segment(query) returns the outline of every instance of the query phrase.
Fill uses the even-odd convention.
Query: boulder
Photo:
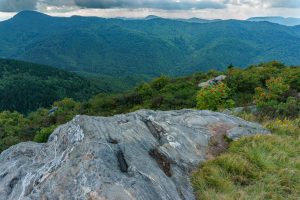
[[[218,84],[222,82],[226,79],[226,76],[225,75],[222,75],[218,76],[205,82],[200,83],[199,82],[198,87],[203,88],[204,88],[214,85]]]
[[[66,200],[100,200],[104,199],[113,200],[185,200],[195,200],[189,177],[190,173],[200,164],[206,160],[210,159],[226,149],[225,136],[234,139],[255,134],[269,134],[269,131],[258,124],[248,122],[236,117],[217,112],[193,110],[163,111],[140,110],[136,112],[109,117],[76,116],[72,121],[57,128],[44,145],[32,142],[22,143],[14,146],[3,152],[0,156],[0,200],[53,200],[57,199]]]

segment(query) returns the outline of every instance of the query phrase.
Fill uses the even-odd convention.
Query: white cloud
[[[17,13],[9,12],[0,12],[0,21],[2,21],[10,18],[16,14]]]

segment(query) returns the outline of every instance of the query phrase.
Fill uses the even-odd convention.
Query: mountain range
[[[209,23],[192,23],[187,21],[150,17],[146,20],[137,20],[109,19],[94,17],[83,17],[79,16],[67,17],[53,17],[33,11],[22,11],[12,18],[0,23],[0,57],[16,59],[54,66],[70,71],[101,76],[117,78],[128,77],[135,77],[139,81],[148,79],[163,74],[176,76],[188,74],[198,71],[205,71],[211,69],[224,69],[231,64],[242,67],[252,64],[273,60],[277,60],[289,65],[300,65],[300,26],[290,27],[268,22],[257,22],[233,20],[214,21]]]
[[[292,17],[286,18],[278,16],[271,16],[269,17],[253,17],[248,19],[248,21],[254,21],[258,22],[265,21],[273,23],[275,23],[287,26],[293,26],[300,25],[300,18],[290,18]]]

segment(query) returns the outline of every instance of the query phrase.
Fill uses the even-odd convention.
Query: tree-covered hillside
[[[161,75],[182,75],[210,69],[224,70],[229,64],[244,67],[250,64],[274,60],[278,60],[290,65],[298,65],[300,54],[300,31],[298,27],[289,27],[267,22],[257,22],[229,20],[206,23],[197,23],[158,18],[139,20],[106,19],[102,18],[73,16],[69,18],[52,17],[39,13],[25,10],[9,20],[0,23],[0,57],[20,59],[59,67],[72,71],[80,71],[114,77],[137,76],[155,77]]]
[[[17,111],[23,113],[27,113],[35,110],[40,107],[48,107],[55,101],[60,100],[66,97],[73,98],[82,101],[102,91],[100,87],[92,83],[88,80],[74,73],[63,71],[63,70],[47,66],[11,60],[0,59],[0,111],[6,110]]]

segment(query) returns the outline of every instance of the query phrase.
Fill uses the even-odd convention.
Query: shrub
[[[31,137],[26,134],[27,133],[28,123],[29,121],[21,114],[17,112],[16,112],[5,111],[0,113],[0,152],[11,146],[20,142],[25,138],[29,137]]]
[[[39,131],[36,134],[34,138],[35,143],[36,142],[43,143],[47,142],[49,137],[57,126],[55,125],[49,127],[43,128]]]
[[[300,116],[299,118],[294,120],[282,119],[276,119],[269,121],[265,123],[266,128],[279,135],[285,135],[296,136],[296,137],[300,136]]]
[[[276,78],[272,78],[266,81],[266,88],[259,87],[255,89],[254,103],[256,104],[260,112],[265,115],[269,115],[269,116],[274,118],[277,117],[287,117],[285,116],[293,117],[297,117],[298,114],[300,110],[300,104],[296,97],[288,96],[289,91],[290,87],[289,84],[285,83],[284,79],[282,77],[278,77]]]
[[[21,133],[24,129],[25,128],[28,121],[23,115],[17,112],[16,112],[5,111],[0,113],[0,137],[11,136],[17,136],[21,134]]]
[[[235,105],[234,101],[230,98],[230,90],[227,86],[226,84],[222,83],[216,85],[201,89],[197,96],[197,108],[202,110],[203,109],[207,109],[215,111],[227,108],[231,108]]]
[[[162,77],[156,78],[151,84],[151,88],[152,86],[155,90],[159,90],[161,89],[169,83],[170,80],[171,79],[165,76],[160,76]]]
[[[54,106],[58,107],[58,108],[51,117],[51,118],[55,119],[55,124],[61,124],[66,123],[66,122],[71,120],[75,115],[79,113],[80,107],[80,103],[75,101],[74,100],[69,98],[66,98],[62,100],[54,103]]]

